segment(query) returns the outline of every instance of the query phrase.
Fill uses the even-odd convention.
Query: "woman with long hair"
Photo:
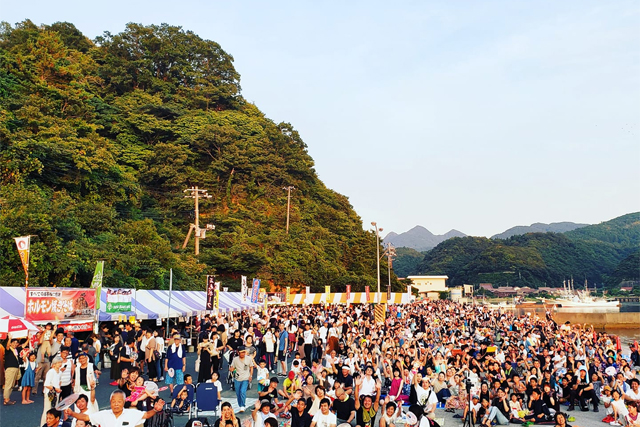
[[[118,381],[121,376],[122,368],[120,362],[120,354],[122,346],[121,339],[121,335],[114,335],[114,342],[109,351],[111,363],[110,375],[110,379],[114,381]]]

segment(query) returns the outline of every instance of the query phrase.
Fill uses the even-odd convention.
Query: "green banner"
[[[103,275],[104,261],[98,261],[96,267],[91,285],[91,288],[97,289],[96,294],[96,310],[99,310],[100,306],[101,299],[102,285]]]
[[[128,312],[132,311],[131,308],[132,305],[131,302],[107,302],[106,311],[108,313],[113,313]]]

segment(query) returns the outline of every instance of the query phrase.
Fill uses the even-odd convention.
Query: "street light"
[[[376,222],[371,222],[371,225],[374,226],[376,232],[377,242],[376,248],[377,250],[377,258],[376,256],[377,264],[377,284],[378,302],[380,298],[380,250],[379,252],[380,246],[380,239],[379,232],[381,232],[384,230],[382,228],[378,228]]]

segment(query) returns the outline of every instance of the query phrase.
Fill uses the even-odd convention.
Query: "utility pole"
[[[386,248],[385,253],[387,257],[388,263],[388,284],[389,290],[391,287],[391,272],[393,259],[396,257],[396,253],[395,249],[391,243],[389,243]]]
[[[183,191],[191,193],[183,197],[188,198],[193,198],[195,202],[195,224],[191,224],[190,228],[183,246],[184,249],[187,244],[190,237],[192,231],[195,230],[195,255],[199,255],[199,240],[206,237],[206,230],[201,230],[199,227],[199,198],[209,198],[213,197],[206,192],[209,191],[204,189],[200,189],[196,186]],[[206,229],[213,229],[216,227],[208,224]]]
[[[380,250],[379,252],[380,246],[380,239],[379,232],[383,231],[383,229],[377,227],[377,223],[375,222],[371,222],[371,225],[374,226],[376,232],[377,242],[376,246],[377,252],[376,261],[377,259],[377,284],[378,302],[380,299]]]
[[[287,210],[286,229],[286,234],[288,234],[289,228],[290,212],[290,208],[291,190],[293,190],[296,188],[293,186],[286,186],[288,187],[283,187],[284,190],[287,190],[288,194],[287,199]]]

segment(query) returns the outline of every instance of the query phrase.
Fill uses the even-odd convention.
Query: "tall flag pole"
[[[30,236],[25,236],[14,238],[17,246],[17,247],[25,273],[25,288],[28,289],[28,269],[29,265],[30,245]]]

